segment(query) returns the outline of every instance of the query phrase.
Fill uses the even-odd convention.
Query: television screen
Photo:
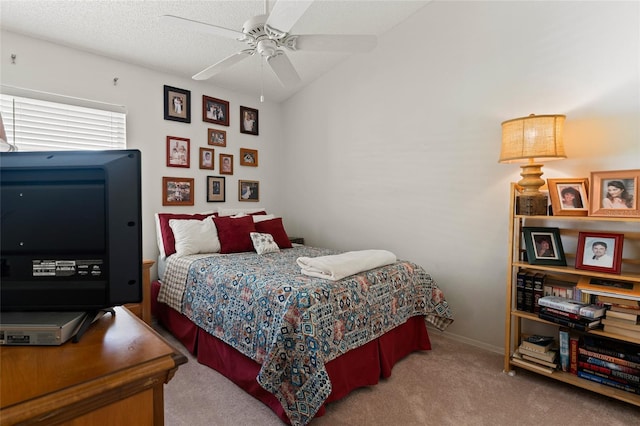
[[[0,209],[1,213],[0,246],[0,309],[4,311],[91,311],[128,303],[140,302],[142,297],[141,154],[137,149],[101,151],[10,152],[0,154]]]

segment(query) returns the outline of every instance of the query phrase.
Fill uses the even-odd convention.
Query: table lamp
[[[499,163],[527,162],[521,166],[521,180],[517,183],[522,189],[517,198],[516,213],[526,215],[547,215],[547,197],[538,190],[546,182],[541,178],[542,174],[540,160],[554,160],[566,158],[563,143],[563,127],[566,116],[562,115],[534,115],[509,120],[502,122],[502,145]]]

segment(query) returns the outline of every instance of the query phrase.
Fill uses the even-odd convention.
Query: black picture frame
[[[225,100],[214,98],[209,96],[203,95],[202,100],[202,121],[224,126],[229,126],[229,102]]]
[[[246,134],[259,135],[259,113],[258,109],[250,108],[251,107],[240,106],[240,132]]]
[[[565,266],[567,265],[560,235],[559,228],[547,227],[523,227],[523,236],[526,248],[527,258],[528,263],[534,265],[548,265]]]
[[[238,180],[238,201],[247,202],[255,202],[260,201],[260,185],[259,181],[245,180]]]
[[[207,202],[225,202],[226,190],[225,177],[221,176],[207,176]]]
[[[191,121],[191,92],[188,90],[178,88],[166,85],[164,85],[164,120],[179,121],[177,122],[190,123]]]

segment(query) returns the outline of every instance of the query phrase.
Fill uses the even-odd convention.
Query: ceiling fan
[[[269,14],[267,0],[265,0],[265,13],[251,18],[244,23],[241,32],[231,29],[171,15],[164,15],[160,18],[167,23],[176,26],[181,26],[188,30],[197,31],[238,40],[245,43],[248,47],[233,54],[197,73],[192,78],[196,80],[206,80],[225,70],[244,59],[257,53],[266,60],[283,86],[296,86],[301,80],[284,50],[295,51],[327,51],[349,53],[366,52],[372,50],[376,46],[377,38],[373,35],[299,35],[289,34],[290,30],[312,4],[314,0],[278,1]]]

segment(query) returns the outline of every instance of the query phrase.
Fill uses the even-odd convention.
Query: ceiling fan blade
[[[159,19],[165,24],[173,27],[180,28],[190,31],[197,31],[203,33],[211,34],[224,37],[236,39],[243,37],[243,33],[242,32],[226,28],[197,21],[171,15],[162,15]]]
[[[266,22],[266,25],[282,32],[288,33],[296,22],[300,19],[313,2],[313,0],[302,0],[290,1],[278,0],[274,6]]]
[[[294,86],[300,83],[301,79],[288,58],[283,52],[275,56],[267,57],[267,61],[283,86],[288,87]]]
[[[316,51],[351,52],[368,52],[374,49],[377,44],[377,37],[373,35],[301,35],[296,37],[295,46],[295,50]]]
[[[227,57],[216,63],[208,67],[202,71],[194,75],[191,79],[198,80],[205,80],[210,78],[216,74],[230,67],[244,59],[244,58],[254,53],[250,50],[244,50],[236,53]]]

